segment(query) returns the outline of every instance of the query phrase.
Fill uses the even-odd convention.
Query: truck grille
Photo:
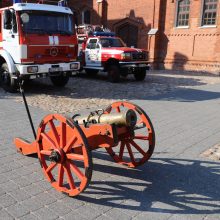
[[[132,53],[132,59],[135,60],[146,60],[147,56],[148,55],[144,52],[134,52],[136,53]]]

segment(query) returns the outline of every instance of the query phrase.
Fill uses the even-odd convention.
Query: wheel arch
[[[107,60],[105,64],[104,70],[106,71],[109,66],[112,65],[118,65],[119,67],[119,61],[118,60],[114,58],[111,58]]]
[[[17,69],[14,62],[12,58],[8,52],[4,50],[0,50],[0,65],[4,64],[2,63],[7,63],[10,75],[11,74],[15,74],[17,71]]]

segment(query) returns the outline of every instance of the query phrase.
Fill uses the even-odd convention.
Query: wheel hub
[[[49,160],[52,162],[57,162],[55,163],[61,162],[61,156],[58,151],[53,150],[51,153],[50,157],[49,155]]]

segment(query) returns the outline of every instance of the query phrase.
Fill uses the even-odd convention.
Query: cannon
[[[155,134],[153,126],[149,117],[140,107],[132,103],[125,101],[118,101],[113,103],[105,109],[95,111],[90,113],[86,116],[75,115],[69,118],[59,114],[50,114],[44,117],[40,123],[36,133],[33,124],[24,94],[21,82],[19,84],[34,135],[35,140],[31,143],[21,138],[15,138],[14,142],[17,149],[22,155],[28,155],[37,154],[41,166],[44,174],[47,179],[55,189],[71,196],[76,196],[83,192],[88,186],[91,180],[93,167],[92,156],[91,151],[100,148],[104,148],[111,157],[117,163],[133,168],[141,165],[148,161],[153,153],[155,145]]]

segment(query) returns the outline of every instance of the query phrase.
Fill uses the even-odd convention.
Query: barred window
[[[177,13],[176,26],[188,26],[189,24],[189,16],[190,4],[190,0],[180,0],[178,1],[177,2]]]
[[[203,10],[202,21],[202,25],[214,25],[216,24],[217,8],[218,0],[204,0]]]

